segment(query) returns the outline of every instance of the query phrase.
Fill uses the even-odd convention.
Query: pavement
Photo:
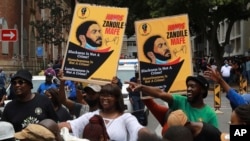
[[[209,93],[207,98],[205,98],[205,103],[206,103],[215,109],[216,114],[217,113],[219,124],[219,129],[223,132],[229,132],[229,123],[231,116],[232,111],[229,100],[226,97],[226,93],[220,91],[220,97],[221,101],[219,109],[215,108],[215,98],[213,88],[213,84],[210,88]],[[231,87],[237,90],[241,89],[240,88],[238,84],[231,84]],[[249,94],[250,86],[250,85],[247,85],[247,91]]]
[[[229,123],[231,116],[232,109],[231,108],[229,101],[226,97],[225,95],[227,94],[223,93],[220,93],[220,97],[221,101],[220,106],[219,108],[215,108],[214,95],[212,91],[210,91],[207,97],[207,98],[204,99],[205,103],[209,105],[214,108],[214,109],[217,114],[219,124],[219,128],[221,132],[229,132]]]

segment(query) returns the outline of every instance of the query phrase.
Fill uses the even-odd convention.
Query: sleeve
[[[209,114],[214,116],[211,117],[211,119],[208,123],[211,125],[212,125],[217,128],[219,128],[217,115],[215,114]]]
[[[157,103],[152,99],[144,99],[143,101],[144,103],[151,112],[162,126],[164,125],[165,121],[165,116],[163,116],[167,113],[168,109],[167,106],[164,106]]]
[[[73,109],[69,112],[71,112],[71,114],[75,115],[77,119],[80,115],[80,113],[81,105],[78,103],[74,102],[74,104]]]
[[[82,115],[88,112],[89,112],[89,106],[87,105],[83,105],[79,103],[75,102],[74,105],[73,109],[71,110],[71,114],[75,115],[76,117],[77,118]]]
[[[173,110],[182,109],[184,106],[185,108],[186,101],[187,103],[186,97],[182,96],[183,95],[173,94],[173,101],[170,105],[169,103],[169,108]]]
[[[243,97],[234,90],[231,88],[230,89],[227,94],[226,96],[229,101],[236,107],[240,105],[246,104],[246,103]]]
[[[85,127],[89,121],[89,120],[94,114],[94,112],[89,112],[91,113],[87,113],[83,115],[76,119],[70,121],[66,121],[69,122],[72,130],[73,135],[79,138],[83,137],[82,136],[83,131]]]
[[[68,86],[69,84],[68,85],[69,81],[67,79],[65,82],[65,86]]]
[[[65,115],[65,119],[67,119],[64,121],[71,120],[73,119],[73,117],[68,111],[66,108],[62,107],[63,108],[63,112],[64,114],[62,115]]]
[[[126,127],[129,134],[129,141],[137,141],[138,137],[138,134],[139,130],[143,128],[143,127],[134,116],[129,113],[126,113],[125,119],[124,117]]]
[[[41,94],[41,88],[43,84],[42,84],[38,87],[37,92],[39,94]]]

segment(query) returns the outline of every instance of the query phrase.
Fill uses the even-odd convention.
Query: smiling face
[[[115,109],[116,109],[116,104],[117,100],[116,100],[115,96],[107,93],[103,93],[101,94],[100,95],[100,103],[102,106],[104,111],[109,111]]]
[[[192,103],[198,101],[199,99],[203,99],[202,94],[201,95],[202,88],[199,83],[198,83],[193,80],[189,80],[187,83],[187,98],[188,102]]]
[[[125,109],[123,98],[120,87],[118,85],[109,83],[111,84],[107,84],[103,86],[100,92],[100,106],[99,108],[104,111],[115,111],[121,113],[123,113]]]
[[[31,87],[28,82],[23,79],[19,78],[17,78],[11,82],[11,84],[13,87],[14,93],[18,96],[23,96],[30,93],[31,91]]]
[[[154,43],[154,49],[153,51],[156,57],[157,58],[161,60],[166,60],[171,59],[171,54],[168,46],[166,42],[163,38],[157,38]]]

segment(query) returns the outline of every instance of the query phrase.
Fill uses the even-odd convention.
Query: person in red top
[[[143,99],[144,104],[147,106],[150,111],[154,116],[160,124],[162,127],[162,135],[166,132],[168,128],[168,123],[167,125],[166,119],[168,115],[172,110],[167,107],[163,105],[161,105],[157,103],[152,99]]]

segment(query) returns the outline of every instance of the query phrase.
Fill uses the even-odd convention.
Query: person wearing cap
[[[221,137],[222,134],[220,130],[212,125],[205,122],[200,121],[196,122],[189,121],[189,120],[186,114],[184,111],[179,109],[180,110],[177,110],[170,112],[167,118],[167,123],[169,127],[170,128],[176,126],[182,126],[187,127],[191,131],[194,138],[193,137],[193,141],[220,141]],[[163,138],[167,138],[168,139],[169,130],[167,130],[165,134],[164,133]]]
[[[56,122],[50,119],[45,119],[35,124],[30,124],[25,128],[21,131],[15,133],[14,135],[16,139],[21,140],[38,141],[63,141],[63,138],[61,137],[59,127],[58,127]]]
[[[125,141],[135,141],[137,140],[139,135],[145,133],[146,133],[150,134],[151,132],[145,127],[141,125],[138,121],[135,116],[134,116],[130,113],[124,113],[125,109],[124,105],[123,96],[121,92],[121,90],[118,85],[109,83],[104,85],[103,85],[100,92],[99,105],[99,109],[92,112],[89,112],[81,116],[76,119],[65,122],[59,123],[59,127],[61,128],[66,127],[71,131],[74,136],[79,137],[81,138],[85,129],[85,126],[89,123],[89,119],[95,115],[100,115],[104,121],[107,132],[110,139],[110,140]]]
[[[206,98],[208,93],[209,85],[208,81],[203,77],[203,76],[200,75],[196,76],[188,76],[186,79],[187,92],[186,96],[178,95],[180,94],[171,94],[160,89],[160,88],[149,86],[144,85],[132,82],[124,82],[128,84],[129,84],[129,88],[127,88],[133,91],[141,91],[146,94],[155,98],[159,98],[167,102],[169,106],[169,108],[173,110],[182,109],[187,115],[189,120],[192,121],[202,121],[210,124],[218,128],[218,121],[217,116],[214,110],[208,105],[204,103],[204,98]],[[166,115],[161,113],[159,113],[158,116],[162,116],[161,125],[163,126],[165,123],[164,119],[162,115]],[[150,109],[151,105],[145,103],[145,104],[151,111],[153,110],[157,110],[159,111],[159,109]],[[168,108],[167,107],[162,111],[167,113],[168,109]],[[152,99],[151,102],[153,101]]]
[[[20,131],[15,133],[15,138],[22,141],[22,140],[25,141],[25,140],[32,141],[58,141],[53,133],[45,127],[41,125],[37,124],[29,124],[27,127]]]
[[[250,94],[239,94],[236,90],[229,86],[229,84],[223,79],[221,74],[220,73],[217,69],[212,69],[211,67],[207,67],[207,70],[203,72],[205,77],[210,79],[220,84],[220,85],[226,93],[226,97],[230,102],[230,104],[233,111],[237,106],[245,104],[250,104]]]
[[[14,138],[15,131],[13,125],[11,123],[4,121],[0,121],[0,128],[1,126],[0,131],[0,141],[15,141],[15,136]]]
[[[78,89],[76,89],[77,97],[77,102],[71,100],[67,98],[66,99],[65,88],[65,81],[63,78],[63,71],[61,70],[59,70],[58,75],[58,77],[61,82],[59,88],[59,98],[62,104],[68,108],[71,114],[75,116],[76,118],[82,115],[83,114],[88,112],[97,110],[99,108],[98,104],[99,100],[99,93],[101,89],[101,87],[100,85],[90,84],[84,88],[84,94],[82,94],[82,91]]]
[[[1,120],[6,121],[12,123],[16,132],[20,131],[28,125],[28,124],[33,123],[37,123],[42,120],[48,118],[49,118],[57,122],[58,120],[57,116],[51,102],[48,98],[48,97],[37,94],[32,93],[31,89],[33,88],[32,79],[32,75],[28,70],[23,69],[19,70],[18,70],[11,80],[11,85],[13,85],[14,92],[16,96],[16,98],[8,103],[7,103],[5,107],[2,115]]]
[[[56,74],[53,68],[49,68],[47,69],[46,69],[44,73],[45,77],[46,77],[45,82],[41,83],[37,90],[37,94],[38,93],[42,95],[44,95],[46,90],[50,88],[58,88],[56,84],[54,83],[53,82],[53,77],[57,76],[56,75]]]

